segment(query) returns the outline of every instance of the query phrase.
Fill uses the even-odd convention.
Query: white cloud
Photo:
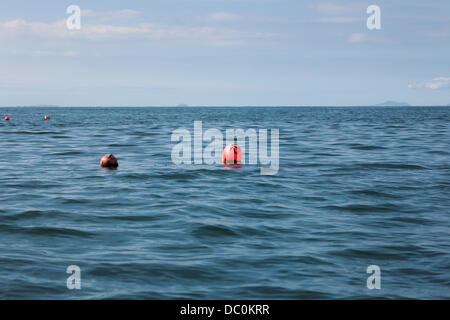
[[[317,17],[309,19],[304,19],[303,23],[304,22],[313,23],[325,23],[332,24],[351,23],[362,22],[365,17],[361,14],[365,12],[364,4],[359,3],[355,2],[349,2],[345,4],[339,4],[328,2],[319,2],[309,5],[308,7],[316,11]]]
[[[311,21],[311,22],[326,23],[338,23],[336,24],[343,23],[352,23],[359,22],[363,21],[363,19],[359,17],[327,17],[325,18],[318,18]]]
[[[69,50],[68,51],[64,51],[62,54],[65,56],[72,57],[78,56],[78,52],[73,51]]]
[[[353,43],[358,43],[363,42],[367,40],[367,35],[366,35],[362,33],[354,33],[350,35],[348,39],[348,42]]]
[[[139,11],[128,9],[123,9],[123,10],[103,12],[99,12],[90,10],[82,10],[81,13],[81,18],[95,18],[96,21],[99,22],[111,21],[112,20],[116,21],[121,20],[119,21],[129,20],[133,19],[139,16],[142,13]]]
[[[412,83],[408,84],[408,88],[412,89],[421,88],[426,88],[435,90],[438,89],[450,88],[450,77],[438,77],[434,78],[430,81],[426,82]]]
[[[54,52],[47,50],[35,50],[31,52],[31,55],[36,56],[50,56],[54,55]]]
[[[233,43],[240,44],[252,39],[263,39],[272,37],[274,34],[261,32],[247,32],[239,30],[204,26],[192,27],[165,26],[148,23],[144,23],[133,26],[126,26],[107,24],[88,24],[82,22],[80,30],[67,30],[65,19],[49,23],[28,21],[19,19],[3,22],[0,22],[0,38],[5,38],[14,39],[34,37],[39,39],[43,38],[58,39],[72,39],[99,40],[107,39],[112,40],[133,39],[178,40],[184,40],[202,42],[211,45],[228,43],[229,45]]]
[[[2,52],[2,54],[6,54],[8,56],[26,56],[43,57],[47,56],[48,57],[64,56],[69,57],[74,57],[79,55],[79,53],[75,51],[71,50],[62,51],[57,49],[51,49],[49,50],[6,50]]]
[[[301,18],[293,19],[278,17],[269,17],[259,17],[245,18],[249,20],[258,22],[269,23],[298,24],[321,23],[332,24],[353,23],[358,22],[362,22],[365,20],[361,17],[357,17],[335,16],[330,16],[314,18]]]
[[[444,30],[438,30],[426,32],[423,34],[430,37],[450,37],[450,29],[448,30],[442,29]]]
[[[218,12],[211,14],[208,18],[208,20],[216,22],[229,22],[236,21],[241,19],[241,16],[240,16],[236,14],[224,12]]]
[[[224,47],[235,46],[243,46],[247,44],[245,41],[225,40],[217,40],[219,41],[214,41],[210,43],[211,44],[209,45],[221,47],[220,46]]]
[[[364,4],[353,2],[354,3],[339,4],[327,2],[323,2],[319,3],[316,3],[310,6],[312,8],[323,14],[331,15],[335,15],[352,13],[356,13],[361,11],[364,6]]]

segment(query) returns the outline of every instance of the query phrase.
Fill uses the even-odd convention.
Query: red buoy
[[[4,120],[9,121],[10,119],[9,115],[8,117],[7,115],[4,119]]]
[[[44,120],[50,120],[50,116],[46,115],[44,116]]]
[[[241,148],[238,145],[230,144],[224,148],[223,153],[222,160],[224,165],[240,165],[242,161],[243,155]]]
[[[110,154],[108,154],[103,157],[100,162],[101,167],[106,168],[116,168],[118,167],[118,163],[117,159],[114,155]]]

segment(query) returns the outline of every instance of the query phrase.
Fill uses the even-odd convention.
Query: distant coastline
[[[387,101],[385,102],[373,105],[187,105],[183,104],[177,105],[77,105],[22,105],[0,106],[0,108],[152,108],[150,107],[159,108],[179,108],[183,107],[194,108],[241,108],[239,107],[248,108],[274,108],[278,107],[285,108],[287,107],[298,108],[331,107],[329,108],[352,107],[358,108],[363,107],[450,107],[450,104],[434,105],[412,105],[408,103]]]
[[[400,102],[390,100],[374,105],[375,106],[382,106],[399,107],[404,107],[404,106],[408,107],[412,106],[408,103],[406,102]]]

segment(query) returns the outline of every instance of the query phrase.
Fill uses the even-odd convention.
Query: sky
[[[450,0],[369,1],[231,0],[190,0],[114,1],[110,0],[90,1],[47,1],[1,0],[0,5],[0,106],[35,105],[92,106],[171,106],[182,104],[197,106],[305,106],[372,105],[388,100],[405,102],[415,105],[450,105]],[[70,15],[66,11],[69,4],[81,7],[81,29],[69,31],[66,22]],[[381,29],[369,30],[366,23],[370,15],[365,11],[370,4],[380,6]]]

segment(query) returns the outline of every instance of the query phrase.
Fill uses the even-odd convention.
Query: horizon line
[[[134,108],[189,108],[212,107],[216,107],[220,108],[229,107],[235,108],[242,107],[449,107],[450,105],[438,104],[440,105],[20,105],[0,106],[0,108],[68,108]]]

